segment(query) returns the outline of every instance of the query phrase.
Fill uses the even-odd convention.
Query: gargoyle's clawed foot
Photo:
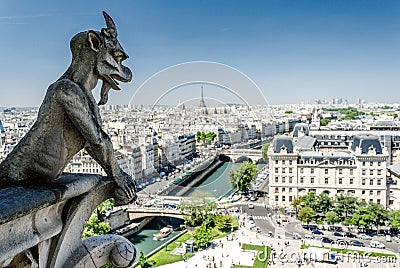
[[[131,203],[135,201],[137,197],[136,193],[136,189],[134,181],[129,175],[124,172],[121,172],[120,174],[115,177],[115,179],[117,186],[114,191],[114,198],[117,206],[118,205],[127,205],[125,204]]]

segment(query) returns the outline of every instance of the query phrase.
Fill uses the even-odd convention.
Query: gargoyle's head
[[[115,90],[120,90],[118,81],[125,82],[130,82],[132,79],[132,71],[121,63],[129,57],[123,49],[117,38],[117,32],[115,24],[112,19],[107,13],[103,11],[103,14],[106,22],[107,28],[102,28],[100,32],[90,30],[88,31],[77,34],[71,41],[71,49],[73,56],[73,61],[91,65],[94,69],[92,70],[97,79],[101,79],[103,83],[101,90],[101,98],[98,104],[102,105],[106,103],[108,99],[108,93],[111,88]]]

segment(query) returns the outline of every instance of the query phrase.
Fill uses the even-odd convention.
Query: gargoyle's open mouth
[[[122,90],[119,86],[119,82],[117,81],[124,82],[130,82],[132,79],[132,74],[131,70],[127,67],[121,65],[121,70],[122,71],[117,74],[103,74],[102,76],[103,84],[101,90],[101,98],[98,104],[99,105],[104,105],[108,100],[108,93],[111,88],[115,90]]]

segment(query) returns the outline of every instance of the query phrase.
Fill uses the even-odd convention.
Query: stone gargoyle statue
[[[39,110],[37,120],[20,142],[0,165],[0,189],[16,185],[29,186],[39,185],[55,180],[62,172],[74,155],[84,148],[102,167],[109,177],[113,178],[117,184],[114,193],[116,204],[126,204],[135,200],[136,196],[136,191],[133,179],[120,168],[115,157],[112,143],[109,137],[102,129],[102,124],[98,106],[92,93],[99,80],[102,80],[101,97],[99,105],[107,103],[109,89],[119,90],[118,82],[130,82],[132,78],[132,71],[121,63],[128,57],[117,39],[117,32],[115,24],[109,15],[103,12],[107,28],[103,28],[100,32],[91,30],[80,32],[72,38],[70,45],[72,56],[71,64],[65,73],[56,81],[48,87],[47,92]]]

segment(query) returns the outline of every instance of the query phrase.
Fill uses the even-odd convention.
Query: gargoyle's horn
[[[110,16],[104,11],[103,10],[103,15],[105,19],[107,27],[108,32],[111,36],[112,38],[116,38],[117,36],[117,30],[114,22]]]

